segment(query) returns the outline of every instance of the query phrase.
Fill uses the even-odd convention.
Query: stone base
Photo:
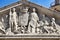
[[[40,38],[2,38],[4,39],[1,38],[0,40],[60,40],[60,39],[56,39],[52,38],[53,39],[49,38],[45,38],[47,39],[43,38],[44,39]]]
[[[14,35],[0,35],[0,38],[60,38],[60,35],[55,35],[51,34],[53,35],[47,34],[16,34]]]
[[[37,34],[33,35],[35,34],[18,34],[16,35],[0,35],[0,40],[60,40],[59,37],[60,39],[60,35],[55,35],[43,34],[44,35],[40,34],[39,35]]]

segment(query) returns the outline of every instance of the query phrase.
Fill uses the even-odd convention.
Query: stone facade
[[[33,37],[42,38],[40,37],[45,38],[43,37],[48,38],[46,37],[53,38],[51,37],[55,38],[53,37],[58,38],[60,37],[60,24],[59,26],[60,22],[60,21],[58,22],[57,20],[60,20],[60,13],[59,15],[60,12],[57,12],[53,10],[47,9],[38,5],[35,4],[27,1],[26,0],[24,1],[18,2],[14,4],[14,7],[13,5],[7,6],[7,7],[3,9],[4,8],[0,9],[0,36],[3,37],[18,37],[18,38],[22,36],[22,39],[24,37],[28,38],[26,37],[31,37],[32,38]],[[43,40],[45,40],[44,38]],[[32,7],[32,5],[33,5],[33,6]],[[34,40],[34,39],[33,38],[33,40]],[[41,38],[41,40],[42,40],[42,39]]]

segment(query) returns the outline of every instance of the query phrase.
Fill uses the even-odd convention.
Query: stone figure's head
[[[45,15],[44,14],[42,15],[45,20]]]
[[[2,18],[2,22],[4,22],[3,16]]]
[[[33,8],[33,12],[36,12],[36,10],[37,9]]]
[[[13,12],[15,12],[15,10],[17,9],[13,8]]]
[[[11,16],[12,13],[11,8],[9,13]]]
[[[45,15],[42,16],[45,17]]]
[[[55,21],[55,18],[52,18],[52,21]]]

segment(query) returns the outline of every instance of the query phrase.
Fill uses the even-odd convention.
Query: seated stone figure
[[[57,28],[56,30],[57,27],[55,22],[55,18],[52,18],[52,20],[51,25],[53,26],[46,26],[45,24],[44,29],[47,30],[48,34],[52,33],[57,32]]]
[[[46,18],[44,14],[43,17],[42,21],[41,21],[43,25],[40,25],[41,28],[39,29],[43,29],[42,32],[42,33],[46,33],[50,34],[51,31],[49,30],[54,30],[52,26],[51,28],[49,25],[49,21],[46,21],[50,19],[47,19],[47,16]],[[41,23],[40,22],[40,24],[41,24]]]
[[[28,30],[30,33],[36,33],[36,29],[38,22],[36,21],[39,21],[39,18],[36,12],[35,13],[36,9],[34,8],[33,7],[33,12],[31,14],[31,19],[29,23]]]
[[[46,15],[43,15],[42,22],[43,22],[43,26],[40,28],[44,29],[42,30],[44,34],[45,33],[50,32],[45,28],[48,27],[49,24],[45,16]]]
[[[52,20],[51,24],[53,28],[54,28],[56,33],[58,32],[59,33],[60,32],[59,28],[60,28],[58,24],[56,24],[55,19],[56,18],[52,18]]]
[[[50,20],[48,19],[47,18],[44,14],[42,20],[44,23],[44,25],[49,25],[49,24],[47,20]]]

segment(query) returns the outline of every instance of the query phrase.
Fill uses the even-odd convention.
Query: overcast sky
[[[49,8],[51,3],[55,1],[53,0],[28,0],[30,1],[37,4],[47,8]],[[6,6],[15,2],[20,1],[18,0],[0,0],[0,8]]]

